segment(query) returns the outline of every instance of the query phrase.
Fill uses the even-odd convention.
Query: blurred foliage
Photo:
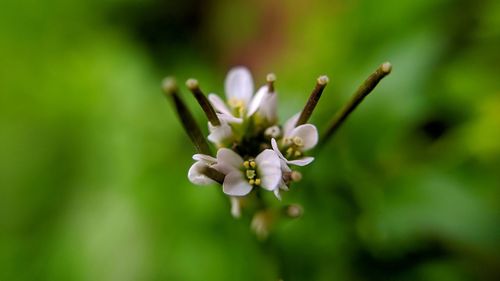
[[[500,2],[491,0],[351,1],[234,1],[224,0],[194,1],[126,0],[22,1],[6,0],[0,10],[0,244],[0,280],[279,280],[498,280],[500,276],[500,71]],[[260,244],[249,230],[248,218],[237,221],[230,218],[228,201],[216,187],[202,188],[191,186],[186,177],[193,150],[171,110],[158,90],[162,76],[173,73],[181,80],[195,76],[206,90],[222,93],[224,73],[233,65],[246,64],[254,71],[256,84],[263,84],[266,72],[276,72],[283,120],[302,108],[317,75],[326,73],[332,78],[312,120],[321,129],[367,75],[386,59],[394,65],[393,73],[381,83],[322,151],[316,151],[317,162],[303,170],[304,180],[285,195],[283,203],[301,203],[306,211],[301,219],[279,223],[268,241]],[[185,93],[185,99],[204,125],[202,113]]]

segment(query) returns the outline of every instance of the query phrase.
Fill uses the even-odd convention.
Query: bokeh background
[[[25,1],[5,0],[0,7],[0,280],[121,280],[406,280],[500,280],[500,2],[495,0],[335,1],[125,0],[73,0]],[[252,70],[256,84],[263,84],[267,72],[276,72],[282,120],[301,109],[318,75],[329,74],[330,82],[311,121],[321,129],[358,86],[383,61],[393,62],[393,71],[348,120],[310,166],[302,170],[305,178],[284,196],[283,204],[298,203],[304,206],[303,218],[279,222],[268,240],[261,244],[249,230],[249,219],[234,220],[229,213],[229,203],[217,187],[200,188],[189,183],[186,176],[194,150],[160,91],[160,81],[166,75],[174,75],[181,81],[196,76],[205,91],[223,94],[223,78],[230,67],[244,64]],[[183,95],[201,125],[206,122],[201,112],[185,89]]]

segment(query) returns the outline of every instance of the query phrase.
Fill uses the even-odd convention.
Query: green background
[[[247,1],[73,0],[25,1],[5,0],[0,7],[0,280],[279,280],[500,280],[500,2],[492,0],[346,1]],[[223,94],[223,77],[233,65],[246,65],[252,70],[256,84],[264,84],[266,72],[276,72],[281,121],[301,109],[318,75],[327,74],[331,80],[311,120],[321,131],[338,108],[349,98],[359,84],[384,60],[393,63],[393,71],[361,105],[323,150],[317,152],[315,163],[301,170],[304,179],[284,195],[283,204],[298,203],[304,207],[303,218],[279,222],[267,242],[260,243],[249,230],[249,217],[234,221],[229,212],[229,202],[218,187],[198,187],[189,183],[186,176],[194,150],[159,88],[162,77],[173,74],[181,81],[196,76],[205,91]],[[183,95],[201,125],[206,124],[202,112],[183,87]]]

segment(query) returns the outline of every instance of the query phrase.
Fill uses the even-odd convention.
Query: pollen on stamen
[[[261,184],[261,180],[262,179],[259,178],[255,179],[254,184],[256,185],[260,185]]]
[[[294,145],[301,147],[299,146],[303,146],[304,142],[303,144],[303,139],[297,136],[295,136],[292,140],[293,144],[296,144]]]
[[[244,161],[243,164],[244,167],[248,169],[250,165],[249,162],[250,161]]]
[[[253,168],[257,167],[256,166],[256,165],[255,161],[249,161],[250,166]]]

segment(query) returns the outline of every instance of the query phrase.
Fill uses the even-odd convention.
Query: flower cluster
[[[185,83],[203,110],[208,120],[209,135],[206,139],[189,110],[178,94],[177,86],[172,78],[166,78],[163,83],[163,89],[172,102],[185,131],[195,146],[197,153],[192,156],[195,162],[188,171],[188,179],[193,183],[199,185],[221,184],[224,193],[230,196],[232,205],[231,212],[235,217],[240,216],[240,202],[254,192],[260,194],[262,190],[272,192],[281,201],[281,191],[288,191],[291,183],[299,181],[302,175],[293,168],[310,164],[315,159],[306,154],[319,143],[325,143],[359,104],[391,70],[391,63],[384,63],[361,85],[349,102],[335,114],[320,140],[316,127],[308,122],[328,82],[327,76],[320,76],[304,108],[281,125],[278,121],[277,110],[277,95],[274,85],[276,78],[274,74],[268,74],[264,85],[254,92],[254,82],[249,70],[243,67],[237,67],[230,70],[225,81],[225,101],[216,94],[205,95],[200,88],[197,80],[191,78]],[[261,204],[255,215],[251,225],[257,233],[266,233],[277,214]],[[282,209],[288,218],[300,216],[301,208],[297,205],[290,205]],[[207,140],[218,150],[213,154]]]
[[[224,175],[222,183],[223,192],[231,196],[244,196],[259,188],[272,192],[280,199],[280,191],[287,190],[291,181],[298,178],[297,173],[292,170],[293,166],[303,166],[311,163],[315,159],[303,153],[313,148],[318,142],[318,133],[316,127],[310,124],[297,124],[301,112],[292,117],[282,126],[278,125],[277,110],[277,94],[274,88],[275,75],[271,74],[267,76],[267,84],[259,88],[255,94],[253,80],[249,70],[240,66],[229,71],[225,81],[226,103],[217,94],[209,94],[208,99],[216,114],[219,123],[208,121],[209,133],[208,140],[218,148],[215,158],[205,154],[195,154],[192,159],[196,160],[188,172],[188,179],[194,184],[203,185],[211,184],[215,182],[206,175],[206,169],[210,168]],[[197,83],[190,79],[187,84],[190,89],[197,89]],[[322,78],[325,83],[327,78]]]

